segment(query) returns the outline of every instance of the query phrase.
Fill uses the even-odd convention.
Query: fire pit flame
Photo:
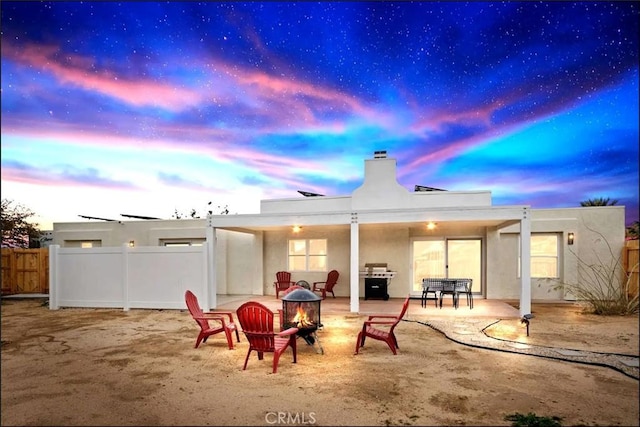
[[[283,327],[285,328],[298,327],[297,336],[302,337],[310,346],[317,342],[320,353],[324,353],[316,334],[317,327],[322,327],[320,312],[320,304],[323,299],[308,289],[303,288],[293,290],[282,297]]]
[[[293,319],[292,318],[292,322],[296,324],[298,328],[309,328],[314,326],[314,324],[309,318],[307,314],[303,308],[301,307],[297,307],[297,312]]]

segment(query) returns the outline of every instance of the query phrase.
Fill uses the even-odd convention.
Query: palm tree
[[[636,221],[632,223],[632,225],[627,227],[626,230],[626,236],[627,240],[636,240],[640,238],[640,221]]]
[[[589,199],[585,201],[580,202],[580,205],[584,207],[585,206],[613,206],[617,204],[619,202],[616,199],[612,200],[610,198],[606,198],[598,197],[600,198]]]

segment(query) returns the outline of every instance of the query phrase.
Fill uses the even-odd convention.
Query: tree
[[[580,205],[584,207],[587,206],[612,206],[617,205],[618,201],[617,199],[611,200],[610,198],[606,198],[598,197],[600,198],[589,199],[585,201],[580,202]]]
[[[42,234],[38,227],[38,223],[30,223],[27,220],[35,215],[34,212],[20,204],[8,199],[2,199],[0,208],[0,212],[2,239],[2,247],[27,248],[32,248],[41,246],[39,240]]]
[[[598,235],[598,244],[606,246],[610,255],[602,258],[593,250],[596,255],[596,261],[586,260],[571,250],[568,251],[576,258],[578,265],[578,271],[579,283],[573,284],[568,284],[556,279],[559,283],[554,289],[561,289],[574,295],[577,299],[585,304],[588,312],[600,315],[628,315],[638,313],[640,307],[639,293],[633,291],[633,272],[639,270],[637,261],[627,270],[622,263],[621,255],[615,253],[608,241],[603,234],[585,225],[586,229]]]
[[[202,217],[196,212],[198,211],[194,208],[191,209],[189,214],[180,213],[176,207],[172,216],[172,218],[177,219],[189,218],[194,219],[199,219]],[[229,213],[228,205],[222,206],[218,205],[217,208],[220,212],[219,215],[228,215]],[[204,216],[213,214],[213,211],[209,207]],[[210,200],[207,204],[207,206],[210,207],[212,203]]]
[[[626,239],[629,240],[636,240],[640,238],[640,221],[635,221],[632,225],[626,228]]]

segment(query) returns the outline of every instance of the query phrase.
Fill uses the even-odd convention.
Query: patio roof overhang
[[[521,282],[520,311],[522,315],[530,313],[531,303],[530,278],[530,233],[531,229],[530,206],[496,206],[419,209],[370,209],[360,212],[353,211],[306,213],[284,213],[207,216],[207,240],[213,241],[217,229],[254,234],[263,231],[284,229],[296,225],[304,227],[342,227],[350,229],[351,237],[350,285],[351,295],[350,306],[352,312],[358,312],[359,308],[359,247],[358,238],[360,226],[379,225],[419,224],[431,221],[441,223],[448,222],[452,223],[463,222],[499,229],[516,224],[520,225]],[[217,287],[214,273],[210,277],[210,287],[214,292]]]
[[[354,223],[361,224],[403,224],[410,225],[432,221],[441,223],[452,222],[470,222],[481,226],[501,228],[516,224],[529,215],[529,206],[504,206],[419,209],[407,209],[397,210],[391,209],[369,210],[361,212],[326,212],[297,214],[291,213],[224,215],[213,215],[207,217],[207,227],[250,233],[258,231],[276,230],[290,227],[294,225],[305,226],[349,226]]]

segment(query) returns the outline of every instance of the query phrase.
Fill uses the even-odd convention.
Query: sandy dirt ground
[[[416,321],[428,321],[428,316],[413,315],[396,328],[400,349],[395,357],[383,342],[369,340],[358,356],[354,355],[355,339],[365,317],[351,314],[323,314],[324,329],[318,333],[325,354],[298,338],[298,362],[294,365],[289,351],[282,356],[277,374],[271,374],[272,354],[259,361],[254,352],[245,371],[241,370],[249,345],[242,334],[235,350],[229,350],[221,333],[194,349],[198,328],[186,310],[59,309],[49,311],[45,300],[1,300],[1,426],[180,425],[468,425],[509,426],[504,415],[516,413],[561,417],[562,425],[603,426],[639,426],[639,381],[609,368],[469,347],[453,342],[437,331]],[[525,343],[638,355],[638,317],[604,317],[582,314],[576,305],[533,305],[534,321],[530,338],[516,319],[502,320],[487,331],[492,335]]]

